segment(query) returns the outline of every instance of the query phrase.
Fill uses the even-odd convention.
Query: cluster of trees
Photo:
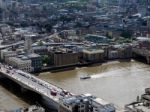
[[[52,65],[53,63],[53,57],[48,55],[43,55],[42,58],[42,63],[48,65]]]

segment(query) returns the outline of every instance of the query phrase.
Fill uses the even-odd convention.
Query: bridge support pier
[[[0,74],[0,79],[4,78],[4,76]]]
[[[150,64],[150,57],[146,57],[147,63]]]
[[[21,92],[24,93],[28,91],[26,88],[22,87],[21,88]]]

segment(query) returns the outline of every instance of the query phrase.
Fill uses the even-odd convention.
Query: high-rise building
[[[4,0],[0,0],[0,7],[2,7],[3,1]]]
[[[5,0],[0,0],[0,8],[2,9],[6,9],[7,1]]]
[[[28,35],[25,37],[25,42],[24,49],[26,52],[31,53],[32,51],[32,36]]]
[[[148,37],[150,38],[150,19],[148,19],[147,22],[148,33],[147,36]]]

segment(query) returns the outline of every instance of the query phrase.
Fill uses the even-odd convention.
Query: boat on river
[[[92,77],[88,75],[86,76],[81,76],[80,79],[84,80],[89,79]]]

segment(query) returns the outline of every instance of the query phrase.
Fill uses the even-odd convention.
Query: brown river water
[[[23,101],[14,94],[9,91],[2,86],[0,86],[0,110],[14,110],[21,107],[25,107],[29,105]]]
[[[142,94],[143,93],[145,88],[150,87],[150,65],[135,61],[127,62],[112,61],[112,62],[105,63],[99,66],[91,67],[76,68],[75,70],[66,71],[62,72],[52,73],[49,72],[41,73],[38,77],[46,81],[56,85],[65,89],[73,93],[78,94],[86,93],[90,93],[105,100],[109,102],[111,102],[120,107],[123,107],[124,105],[136,100],[137,96]],[[12,109],[20,107],[27,106],[28,104],[23,101],[16,96],[15,95],[4,88],[0,86],[0,109]],[[91,75],[91,79],[84,80],[80,80],[80,76]]]

